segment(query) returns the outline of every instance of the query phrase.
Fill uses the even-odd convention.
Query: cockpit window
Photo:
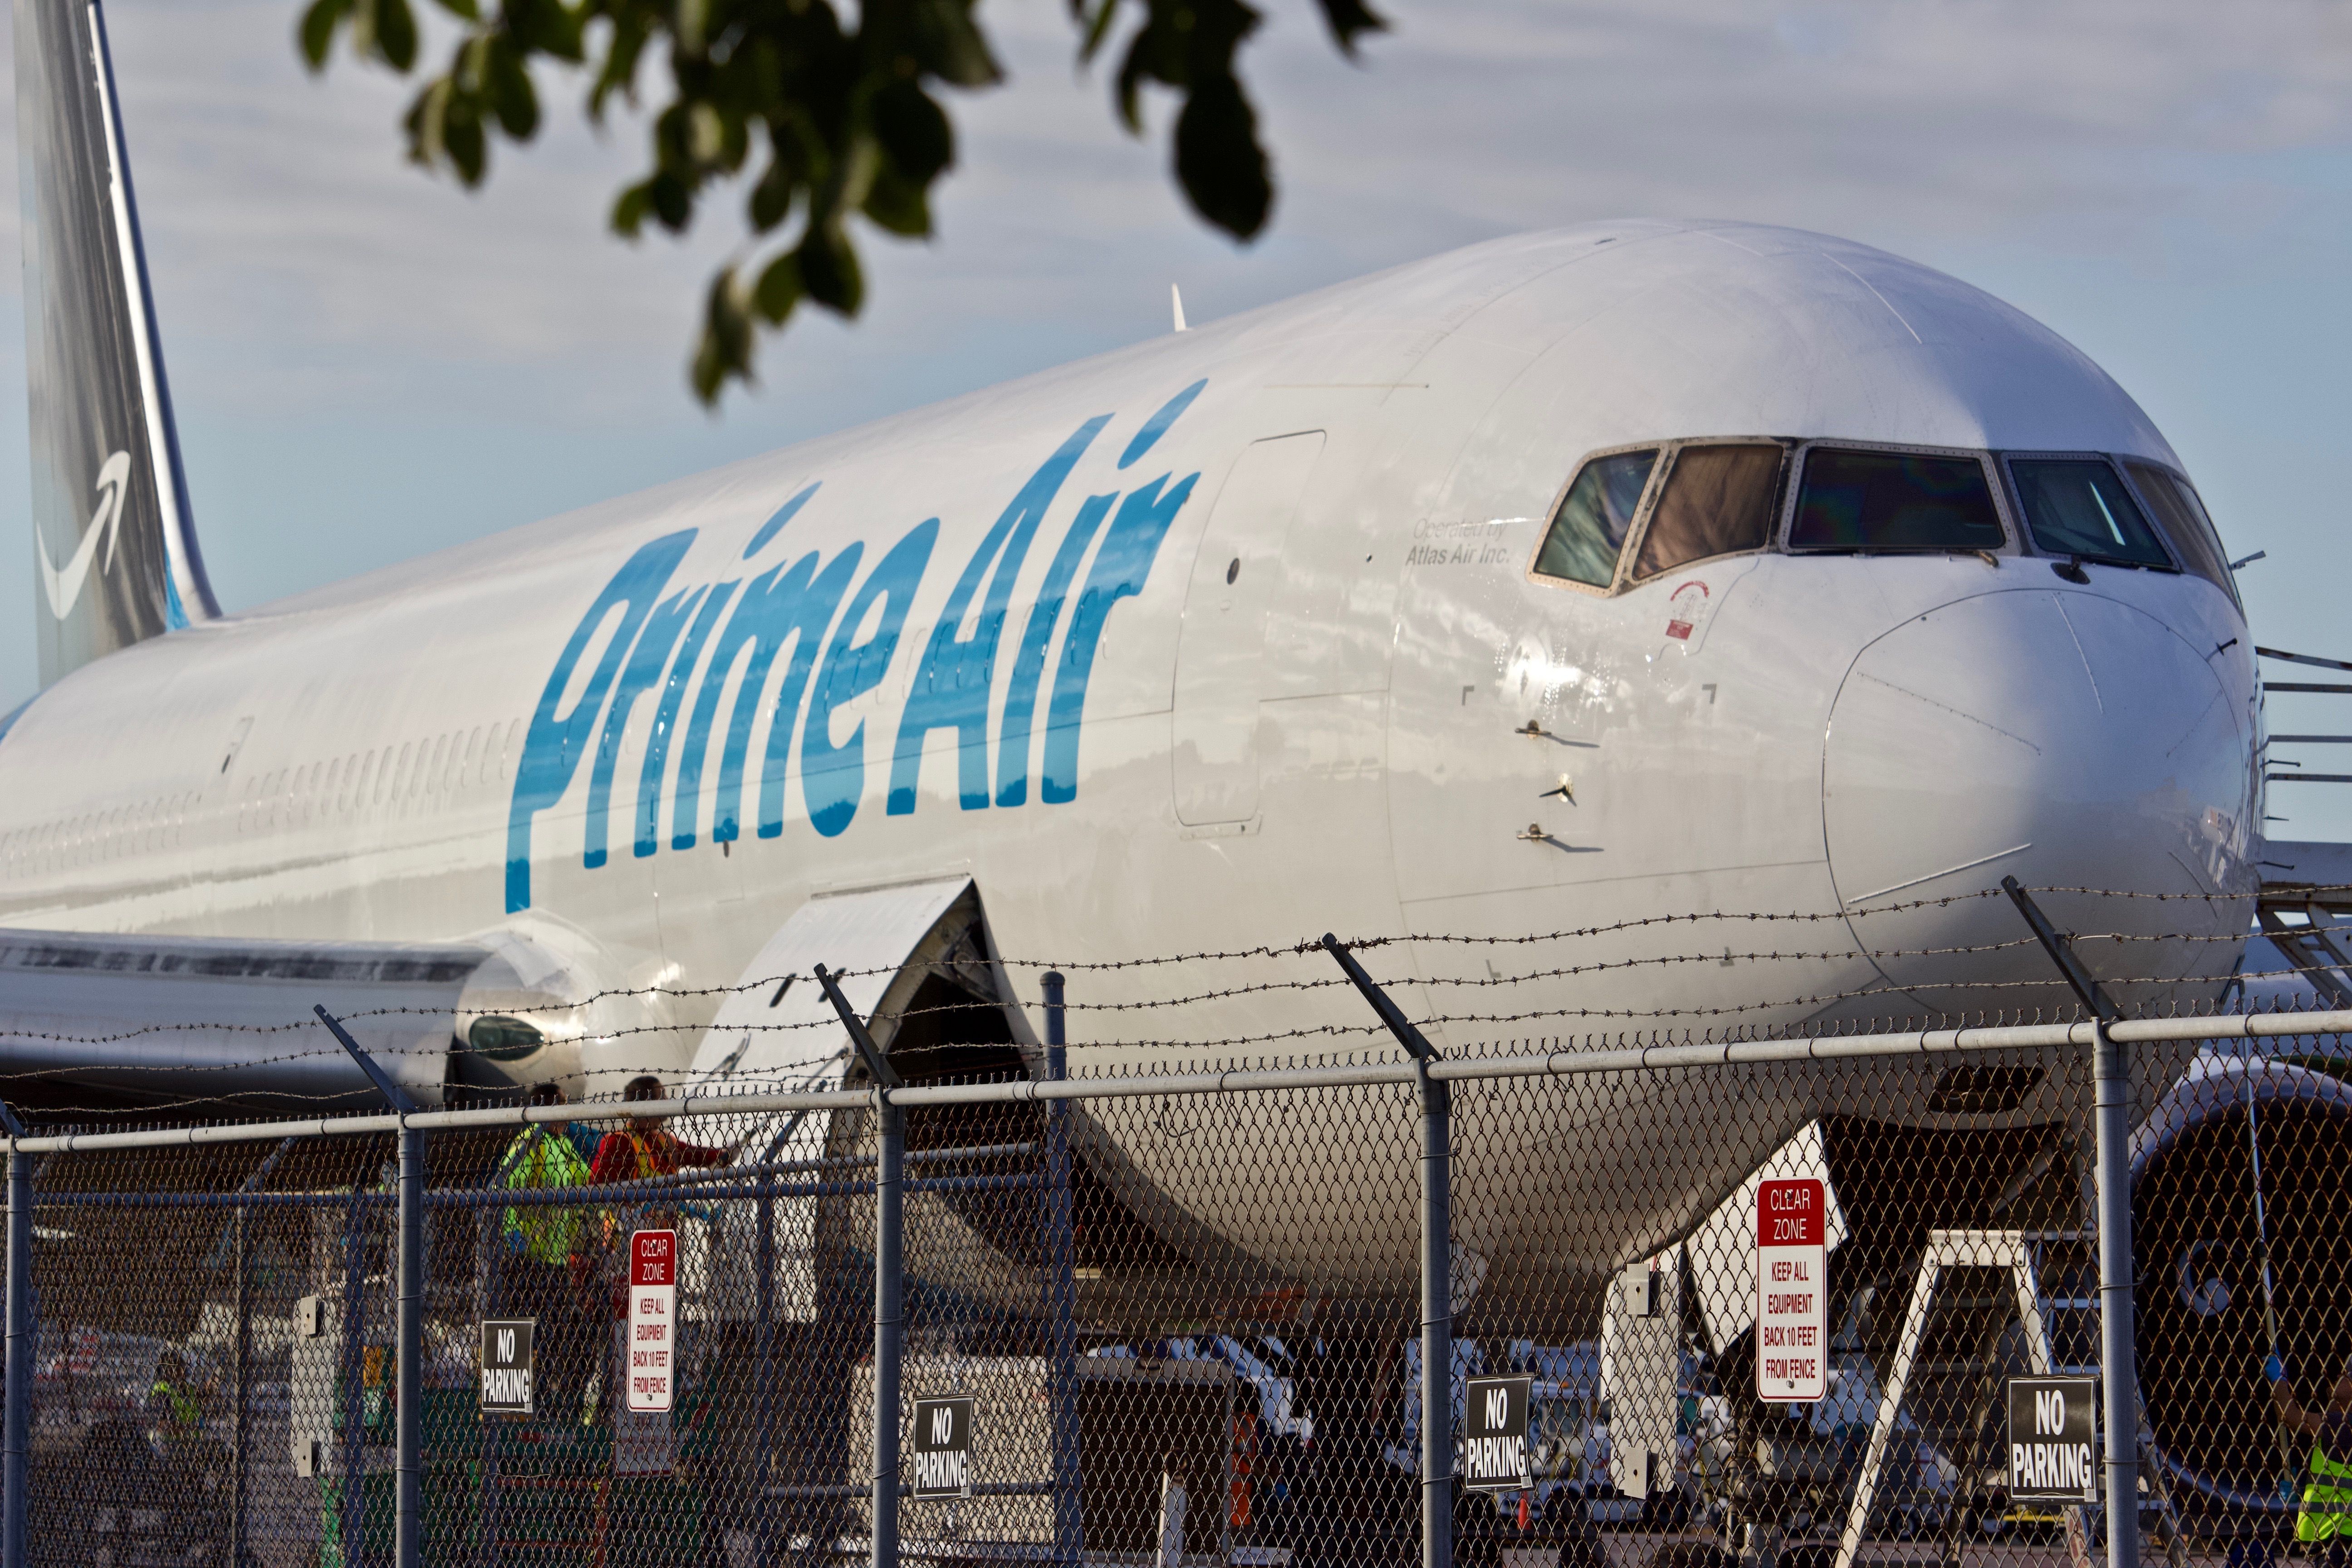
[[[2126,459],[2125,466],[2169,540],[2185,568],[2211,582],[2235,599],[2236,592],[2224,551],[2209,517],[2189,482],[2159,465]]]
[[[2169,568],[2174,564],[2113,468],[2100,459],[2012,458],[2010,467],[2037,547],[2050,553],[2117,564]]]
[[[1622,549],[1657,458],[1657,448],[1608,455],[1592,459],[1580,470],[1555,515],[1534,564],[1536,573],[1605,588],[1612,582]]]
[[[1999,550],[2006,540],[1982,463],[1974,458],[1817,447],[1805,456],[1802,482],[1789,539],[1791,550],[1855,552],[1972,552]]]
[[[1775,517],[1784,448],[1776,444],[1685,445],[1676,452],[1660,499],[1654,506],[1638,553],[1633,574],[1636,580],[1650,577],[1700,559],[1759,549],[1769,544]]]

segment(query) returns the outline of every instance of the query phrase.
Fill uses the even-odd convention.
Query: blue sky
[[[113,0],[107,9],[194,508],[216,589],[232,610],[585,502],[1165,331],[1171,281],[1197,321],[1493,235],[1616,216],[1728,216],[1846,235],[1940,267],[2009,299],[2083,346],[2143,403],[2191,468],[2235,554],[2268,551],[2242,578],[2258,642],[2352,658],[2352,521],[2337,484],[2352,348],[2352,30],[2333,3],[2263,0],[1909,0],[1776,5],[1738,0],[1381,0],[1395,26],[1351,65],[1332,54],[1307,0],[1260,0],[1270,24],[1246,57],[1283,184],[1273,230],[1255,247],[1234,247],[1191,220],[1167,179],[1162,142],[1131,142],[1113,127],[1105,77],[1076,72],[1061,0],[994,0],[983,8],[1013,79],[954,102],[962,145],[928,245],[872,241],[873,303],[853,327],[816,319],[766,344],[763,388],[709,416],[687,395],[681,370],[703,278],[740,239],[731,201],[712,207],[688,240],[615,241],[600,222],[614,186],[637,163],[642,129],[624,121],[600,139],[576,125],[577,83],[542,79],[554,130],[470,195],[401,161],[401,87],[342,61],[322,84],[295,61],[292,0]],[[21,307],[0,300],[0,526],[26,539]],[[0,576],[0,707],[34,690],[32,551],[20,542]],[[2278,837],[2352,837],[2352,785],[2277,789]],[[2352,706],[2280,698],[2274,729],[2352,732]],[[2352,771],[2349,747],[2290,749],[2318,771]]]

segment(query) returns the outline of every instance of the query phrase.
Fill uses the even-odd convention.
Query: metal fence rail
[[[1142,1076],[1070,1076],[1060,975],[1047,976],[1041,1049],[1017,1068],[908,1083],[861,1039],[866,1082],[851,1088],[41,1134],[8,1128],[5,1565],[68,1561],[419,1568],[425,1563],[944,1562],[1262,1568],[1362,1563],[1622,1568],[2034,1558],[2131,1568],[2145,1534],[2175,1561],[2289,1541],[2315,1513],[2311,1449],[2352,1344],[2339,1200],[2352,1163],[2352,1093],[2314,1043],[2352,1032],[2352,1012],[2082,1021],[1717,1042],[1670,1039],[1443,1057],[1342,952],[1349,976],[1402,1055]],[[1783,1351],[1757,1221],[1769,1184],[1821,1182],[1822,1279],[1796,1275],[1813,1337]],[[2099,1462],[2020,1458],[2015,1399],[2098,1380]],[[1807,1360],[1822,1397],[1792,1400],[1773,1380]],[[1494,1453],[1522,1456],[1507,1486],[1478,1472]]]

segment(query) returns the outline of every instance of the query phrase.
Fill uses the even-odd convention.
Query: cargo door
[[[849,1037],[812,973],[818,963],[840,974],[839,986],[858,1016],[873,1022],[878,1046],[890,1049],[889,1018],[901,1011],[932,950],[959,937],[978,908],[969,876],[958,876],[814,896],[792,915],[749,963],[701,1039],[688,1081],[686,1092],[820,1091],[841,1088],[852,1059]],[[691,1316],[712,1321],[749,1321],[757,1311],[757,1208],[736,1202],[719,1205],[708,1252],[707,1297],[688,1306]],[[793,1195],[770,1205],[774,1268],[772,1310],[781,1319],[812,1323],[817,1317],[818,1199]],[[820,1111],[775,1116],[744,1143],[737,1163],[750,1165],[819,1160],[827,1154],[833,1115]]]
[[[1283,547],[1297,503],[1326,440],[1322,431],[1310,431],[1258,441],[1245,449],[1227,476],[1199,544],[1187,587],[1175,676],[1171,746],[1172,789],[1178,819],[1187,825],[1248,821],[1257,814],[1259,795],[1258,704],[1263,691],[1267,610],[1281,588]]]

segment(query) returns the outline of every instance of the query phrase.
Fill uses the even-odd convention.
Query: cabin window
[[[1769,542],[1776,512],[1783,451],[1778,444],[1687,445],[1677,451],[1642,541],[1633,573],[1636,580],[1651,577],[1700,559],[1761,549]]]
[[[2049,553],[2119,565],[2172,568],[2173,562],[2115,470],[2102,458],[2011,458],[2010,468],[2037,547]]]
[[[2236,591],[2224,550],[2210,520],[2189,483],[2159,465],[2126,459],[2124,465],[2187,570],[2213,583],[2235,601]]]
[[[1607,588],[1613,580],[1620,554],[1657,459],[1656,448],[1597,457],[1585,464],[1561,502],[1536,559],[1534,570],[1541,574]]]
[[[1947,457],[1818,447],[1805,455],[1801,489],[1788,542],[1792,550],[1832,552],[1974,552],[2000,550],[2006,539],[1982,462],[1973,457]]]

